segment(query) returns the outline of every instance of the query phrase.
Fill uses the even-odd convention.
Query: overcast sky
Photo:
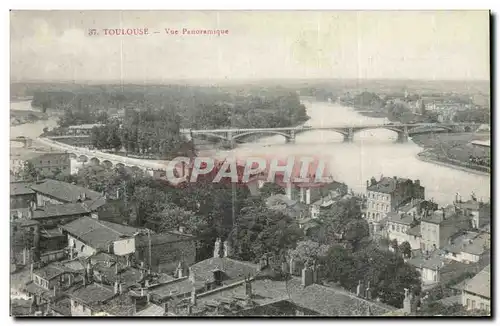
[[[302,12],[231,12],[117,11],[11,11],[11,76],[13,81],[25,80],[124,81],[157,81],[173,79],[228,79],[295,78],[426,79],[431,80],[472,79],[489,80],[489,23],[487,11],[395,12],[314,11]],[[88,29],[95,28],[103,35],[103,28],[149,28],[150,33],[156,31],[161,33],[145,36],[86,36]],[[163,28],[180,29],[229,29],[229,35],[217,36],[184,35],[166,36]]]

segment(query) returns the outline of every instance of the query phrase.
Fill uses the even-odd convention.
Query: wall
[[[24,195],[10,196],[10,209],[27,208],[29,208],[29,204],[32,200],[33,202],[37,199],[35,194],[28,194]]]
[[[45,203],[58,204],[63,204],[66,202],[60,201],[55,199],[44,195],[37,192],[36,197],[37,206],[45,206]]]
[[[391,211],[392,204],[391,206],[392,200],[390,194],[382,193],[371,191],[367,191],[367,212],[366,216],[369,221],[379,221],[385,218],[387,212]]]
[[[73,246],[75,249],[74,253],[79,257],[87,257],[92,255],[96,253],[95,249],[85,244],[79,240],[73,237],[72,235],[68,234],[68,245],[69,247]],[[83,249],[82,251],[82,247],[83,245]]]
[[[410,226],[402,224],[391,222],[389,222],[387,226],[387,231],[389,239],[390,240],[396,239],[398,243],[399,244],[400,244],[406,241],[410,243],[409,239],[410,237],[406,232],[406,230],[410,228]],[[398,232],[398,228],[399,226],[399,230]]]
[[[36,221],[38,221],[43,228],[49,229],[57,227],[59,225],[66,224],[77,219],[81,217],[87,216],[91,216],[90,215],[89,213],[83,213],[81,214],[74,215],[42,218],[37,218]]]
[[[491,305],[490,299],[482,297],[466,291],[463,291],[462,298],[462,305],[468,310],[477,309],[481,309],[481,304],[483,304],[485,310],[490,311],[490,303]],[[474,302],[474,307],[473,305]]]
[[[46,175],[50,175],[58,169],[62,175],[70,175],[70,161],[69,154],[62,153],[54,154],[47,153],[40,157],[36,158],[30,160],[36,170],[42,174]]]
[[[430,283],[439,282],[439,279],[437,271],[430,269],[426,268],[422,268],[420,271],[421,273],[421,277],[422,281],[426,283]]]
[[[431,251],[435,249],[433,248],[439,248],[439,236],[440,232],[439,231],[440,227],[438,224],[430,223],[423,221],[421,223],[421,234],[422,236],[421,241],[422,249],[425,251]]]
[[[188,241],[173,242],[156,245],[152,245],[151,250],[151,256],[153,268],[153,271],[158,272],[170,272],[175,270],[182,259],[188,266],[194,264],[196,257],[196,242],[193,240],[186,240]],[[136,259],[139,261],[143,261],[147,263],[149,259],[149,249],[147,245],[142,247],[136,248]]]
[[[92,316],[92,310],[84,305],[83,305],[72,299],[70,301],[71,309],[71,315],[74,316]]]
[[[118,240],[120,241],[115,241],[113,244],[113,251],[115,255],[117,255],[121,256],[130,254],[134,252],[135,250],[135,239],[133,238],[127,238],[129,239]]]

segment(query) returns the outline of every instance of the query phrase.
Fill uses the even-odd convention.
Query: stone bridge
[[[128,167],[133,170],[153,171],[166,170],[166,166],[169,162],[161,162],[127,157],[95,150],[73,146],[59,142],[57,141],[62,138],[57,136],[52,139],[52,137],[46,138],[39,138],[36,140],[56,150],[65,152],[70,154],[70,158],[78,160],[82,162],[87,162],[94,165],[101,165],[107,168],[111,168],[117,166]]]
[[[355,125],[333,126],[307,126],[276,128],[235,129],[192,130],[186,129],[180,131],[190,139],[201,136],[214,138],[229,142],[233,146],[237,140],[246,136],[258,134],[280,135],[285,137],[286,141],[292,143],[296,140],[296,135],[305,132],[319,130],[327,130],[336,132],[343,135],[345,142],[352,142],[355,134],[363,130],[382,129],[390,130],[396,132],[398,136],[398,142],[407,142],[410,136],[416,134],[439,132],[468,132],[475,131],[479,126],[479,124],[467,123],[414,123],[410,124],[377,124]]]

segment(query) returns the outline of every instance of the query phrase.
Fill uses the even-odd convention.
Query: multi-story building
[[[43,207],[46,203],[57,204],[83,202],[94,208],[98,208],[96,206],[105,204],[104,196],[100,193],[83,187],[60,181],[50,179],[46,179],[42,181],[33,183],[30,187],[36,194],[37,206]]]
[[[468,310],[484,310],[489,312],[491,309],[491,294],[490,271],[490,264],[470,280],[466,284],[463,290],[462,295],[462,305]]]
[[[30,183],[24,182],[10,182],[10,209],[29,208],[31,202],[35,201],[36,195],[34,191],[30,188]]]
[[[443,208],[430,214],[425,214],[422,218],[420,227],[421,235],[421,250],[430,252],[443,247],[443,246],[448,244],[453,235],[462,230],[467,230],[470,224],[467,217],[461,214],[457,214],[453,206],[448,206],[447,208]]]
[[[10,162],[11,162],[10,169],[15,174],[22,170],[27,164],[31,164],[34,169],[39,175],[48,177],[56,175],[65,175],[67,176],[71,174],[71,167],[69,153],[48,152],[44,152],[15,148],[11,149]]]
[[[381,222],[386,218],[386,214],[392,211],[397,211],[398,207],[414,199],[425,199],[425,189],[422,185],[421,187],[419,179],[414,181],[408,179],[393,177],[394,178],[383,177],[378,181],[373,177],[367,183],[367,203],[366,218],[369,224],[371,225],[370,230],[372,234],[379,232],[381,227]]]

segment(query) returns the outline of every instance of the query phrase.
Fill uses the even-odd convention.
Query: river
[[[376,129],[363,131],[355,134],[354,143],[343,143],[343,136],[331,131],[310,131],[297,135],[295,144],[285,144],[285,139],[281,136],[274,136],[266,137],[254,142],[240,145],[234,150],[221,152],[222,155],[248,156],[255,155],[275,155],[281,157],[304,155],[319,155],[329,157],[329,169],[336,180],[346,183],[355,192],[364,192],[366,188],[366,181],[373,176],[378,179],[382,175],[403,177],[420,180],[422,185],[426,188],[426,198],[435,200],[438,204],[443,205],[449,204],[454,199],[457,192],[466,200],[473,191],[480,199],[487,200],[490,196],[490,178],[486,176],[425,162],[419,160],[415,157],[422,149],[411,141],[404,144],[395,143],[397,135],[393,131]],[[313,101],[303,99],[304,104],[311,119],[305,123],[310,126],[376,123],[384,123],[384,119],[362,116],[352,109],[339,104]],[[56,124],[56,118],[52,118],[48,120],[11,127],[11,137],[22,136],[36,138],[41,134],[44,127],[53,128]],[[16,108],[29,105],[29,101],[15,103]]]
[[[286,144],[284,137],[278,135],[263,138],[255,142],[239,145],[236,149],[227,152],[239,157],[255,155],[275,155],[279,157],[286,157],[290,155],[320,155],[329,157],[330,164],[329,168],[334,179],[345,183],[355,192],[366,192],[366,181],[373,176],[378,179],[382,176],[395,176],[413,179],[418,179],[425,188],[426,198],[431,199],[441,205],[450,204],[454,199],[457,192],[465,199],[469,199],[472,192],[478,197],[486,201],[490,198],[490,177],[421,161],[415,157],[423,149],[411,141],[404,144],[396,143],[397,134],[392,131],[381,129],[363,131],[355,134],[353,143],[343,143],[343,136],[332,131],[311,131],[303,133],[297,135],[295,144]],[[336,125],[383,124],[385,119],[362,116],[351,108],[335,103],[320,102],[302,99],[311,119],[304,124],[309,126]]]

